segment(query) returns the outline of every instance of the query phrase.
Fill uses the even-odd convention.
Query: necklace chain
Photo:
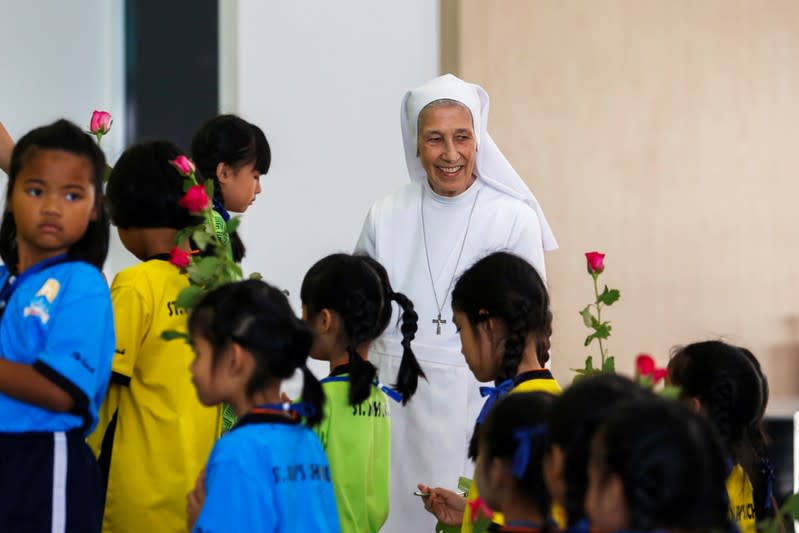
[[[424,211],[424,203],[426,188],[423,184],[421,198],[421,220],[425,254],[428,271],[429,276],[437,310],[437,319],[433,319],[433,323],[437,324],[437,334],[441,335],[441,324],[447,321],[441,319],[441,314],[445,303],[452,289],[454,282],[463,253],[471,222],[478,198],[481,191],[477,190],[469,215],[464,235],[450,282],[444,297],[443,302],[439,303],[430,261],[425,222]]]

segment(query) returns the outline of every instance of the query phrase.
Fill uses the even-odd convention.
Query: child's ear
[[[325,308],[326,309],[322,309],[318,315],[318,322],[321,334],[329,334],[333,330],[335,323],[335,318],[333,314],[330,310]]]
[[[243,373],[249,375],[251,368],[250,368],[253,364],[252,357],[242,348],[240,344],[234,342],[230,346],[228,353],[227,369],[232,376],[237,376]]]
[[[219,162],[216,168],[216,172],[217,180],[221,183],[226,183],[230,181],[231,177],[231,169],[229,165],[223,162]]]

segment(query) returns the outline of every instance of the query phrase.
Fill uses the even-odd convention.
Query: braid
[[[351,344],[347,349],[349,354],[350,372],[350,384],[348,397],[350,405],[354,406],[363,402],[369,397],[371,388],[376,377],[377,373],[376,367],[370,362],[362,358]]]
[[[505,351],[500,370],[500,380],[511,379],[515,377],[522,358],[526,343],[526,339],[529,332],[529,304],[522,300],[518,300],[512,304],[506,319],[508,332],[505,341]]]
[[[549,354],[551,346],[552,326],[553,316],[551,310],[547,307],[543,313],[543,320],[540,321],[542,325],[536,341],[536,355],[539,363],[543,368],[549,360],[550,356]]]
[[[426,377],[413,352],[411,345],[417,330],[418,315],[415,311],[413,304],[404,294],[391,292],[391,299],[399,304],[402,309],[401,325],[403,353],[395,387],[402,395],[404,406],[413,395],[417,388],[419,376]]]

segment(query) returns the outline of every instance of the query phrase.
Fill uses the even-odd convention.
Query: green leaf
[[[604,372],[611,373],[615,373],[615,358],[612,356],[608,356],[605,360],[603,364],[602,371]]]
[[[175,240],[176,244],[181,244],[191,237],[192,234],[195,229],[192,225],[192,227],[187,227],[182,229],[177,232]]]
[[[165,330],[161,332],[161,339],[168,341],[180,339],[185,339],[188,343],[190,339],[187,333],[175,330]]]
[[[584,346],[588,346],[593,340],[596,336],[595,332],[594,334],[588,335],[585,340],[584,342]]]
[[[205,231],[198,229],[193,232],[192,237],[195,243],[201,250],[205,250],[212,239],[211,235],[210,235]]]
[[[678,386],[666,385],[660,393],[660,396],[666,399],[673,400],[679,400],[681,393],[681,388]]]
[[[591,327],[592,321],[594,318],[591,312],[591,305],[587,305],[580,313],[580,314],[586,327]]]
[[[212,179],[209,179],[205,181],[204,185],[206,193],[209,199],[213,199],[214,197],[214,183]]]
[[[799,494],[791,494],[783,504],[781,508],[781,513],[795,520],[799,519]]]
[[[612,305],[615,302],[620,299],[620,294],[619,290],[615,289],[609,289],[606,284],[603,292],[599,295],[597,303],[602,303],[608,306]]]
[[[226,223],[226,233],[231,234],[236,231],[239,226],[241,221],[241,217],[236,217],[229,219]]]
[[[611,326],[609,322],[605,322],[594,326],[595,331],[593,335],[595,338],[602,339],[606,339],[610,336],[611,330]]]
[[[183,191],[184,193],[188,191],[193,185],[192,181],[190,179],[186,178],[183,183]]]
[[[109,180],[112,170],[113,170],[111,166],[107,165],[106,165],[103,178],[104,178],[104,182],[107,182]]]
[[[205,292],[202,287],[195,285],[191,285],[183,289],[179,294],[176,300],[176,306],[186,309],[189,309],[195,306],[203,296]]]
[[[205,279],[212,279],[219,272],[221,265],[221,261],[218,257],[212,256],[208,256],[200,259],[197,263],[197,269],[200,276]]]
[[[256,280],[261,280],[264,278],[263,277],[260,273],[256,272],[254,272],[249,275],[249,279]]]

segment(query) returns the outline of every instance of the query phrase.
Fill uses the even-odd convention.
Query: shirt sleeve
[[[376,257],[376,235],[374,215],[374,205],[368,212],[362,227],[361,233],[355,247],[355,253],[363,253],[372,257]]]
[[[136,363],[142,342],[150,326],[152,306],[145,301],[146,297],[132,285],[120,281],[118,276],[112,285],[111,294],[116,332],[116,342],[114,358],[112,366],[112,381],[124,385],[129,385]]]
[[[33,367],[69,393],[75,401],[75,411],[83,413],[89,410],[88,405],[99,389],[107,385],[107,377],[102,379],[100,375],[107,368],[111,353],[104,353],[113,343],[113,331],[110,326],[112,309],[107,287],[100,273],[77,270],[64,286],[55,289],[54,304],[48,320],[47,337],[43,349]]]
[[[509,251],[523,258],[531,264],[537,271],[544,281],[546,281],[546,270],[541,228],[538,217],[534,210],[525,204],[518,212],[513,227],[508,244]]]
[[[223,533],[231,531],[277,531],[278,521],[277,511],[273,503],[272,484],[256,483],[249,472],[244,472],[237,463],[230,461],[210,462],[206,474],[206,498],[192,533]]]

